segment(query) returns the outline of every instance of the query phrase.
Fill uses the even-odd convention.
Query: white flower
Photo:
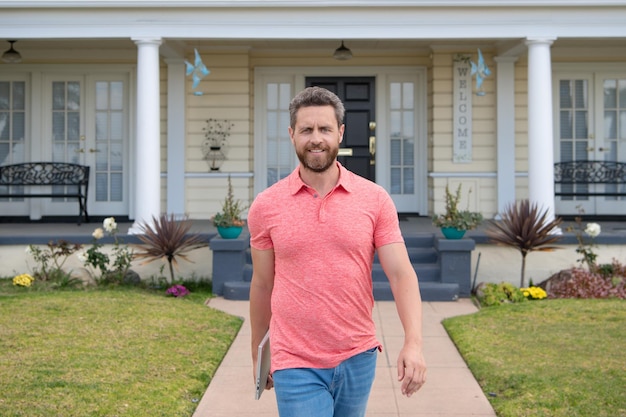
[[[593,238],[597,237],[601,232],[601,227],[599,224],[595,223],[588,223],[584,231],[587,235]]]
[[[102,238],[104,235],[103,229],[101,228],[96,228],[92,234],[93,238],[97,240]]]
[[[32,250],[30,245],[26,247],[25,252],[25,253],[29,255],[32,254]]]
[[[103,222],[103,228],[109,233],[113,233],[117,228],[117,224],[115,221],[114,217],[108,217],[110,218],[105,218]]]
[[[88,260],[88,256],[86,252],[84,251],[79,253],[78,252],[77,256],[80,262],[81,262],[84,264],[86,264]]]

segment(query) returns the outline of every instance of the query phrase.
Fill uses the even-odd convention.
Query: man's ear
[[[295,146],[294,137],[293,139],[294,130],[290,127],[288,127],[288,133],[291,141],[294,146]]]
[[[339,143],[342,143],[345,129],[345,124],[342,124],[339,129],[340,139],[339,138]]]

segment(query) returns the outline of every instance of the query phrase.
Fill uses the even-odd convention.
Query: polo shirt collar
[[[291,195],[295,195],[303,188],[308,186],[304,183],[300,177],[299,172],[300,165],[299,167],[298,165],[288,178],[289,184],[289,191]],[[352,179],[350,175],[349,176],[350,172],[337,161],[336,162],[340,173],[338,182],[335,187],[336,188],[342,187],[346,192],[351,192],[352,188]]]

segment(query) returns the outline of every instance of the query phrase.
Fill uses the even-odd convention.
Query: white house
[[[491,218],[516,199],[529,198],[559,214],[576,214],[581,207],[589,215],[625,215],[624,198],[591,197],[561,198],[554,196],[553,163],[584,159],[626,162],[626,1],[610,0],[333,0],[179,0],[0,0],[0,39],[8,41],[0,51],[15,48],[22,62],[0,62],[0,164],[47,160],[76,162],[91,166],[89,209],[91,215],[125,217],[139,221],[166,212],[205,220],[217,211],[224,196],[227,176],[231,174],[237,197],[246,201],[297,166],[287,134],[289,100],[298,91],[313,83],[335,89],[346,102],[348,113],[342,162],[388,189],[400,212],[426,215],[443,210],[444,186],[461,183],[472,192],[463,203]],[[30,199],[23,201],[0,200],[0,216],[42,217],[76,215],[76,203]],[[233,124],[221,170],[212,172],[201,152],[207,119],[223,119]],[[195,63],[195,49],[210,72],[195,88],[185,62]],[[334,59],[333,52],[343,44],[351,50],[351,59]],[[471,65],[481,65],[479,50],[488,69],[472,75]]]

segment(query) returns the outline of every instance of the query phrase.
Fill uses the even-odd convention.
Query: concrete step
[[[424,282],[438,282],[440,279],[440,269],[438,263],[414,263],[413,267],[416,272],[418,276],[419,281]],[[380,264],[374,264],[372,268],[372,278],[374,282],[384,282],[388,281],[388,280]]]
[[[419,285],[422,300],[426,302],[433,301],[456,301],[459,297],[459,288],[458,284],[431,282],[420,282]],[[224,282],[223,293],[224,298],[230,300],[249,300],[250,282],[239,281],[241,282]],[[374,299],[377,301],[390,301],[394,299],[388,282],[373,282],[373,289]]]
[[[434,247],[411,247],[407,246],[407,251],[412,264],[425,263],[436,263],[438,258],[438,253]],[[374,264],[380,263],[377,252],[374,257]]]
[[[405,236],[405,242],[411,262],[418,276],[422,298],[426,301],[449,301],[456,300],[459,295],[459,289],[457,284],[444,284],[440,282],[440,269],[438,263],[438,253],[434,246],[434,233],[418,233]],[[243,282],[228,282],[224,284],[223,294],[226,299],[239,300],[248,300],[250,283],[252,276],[252,270],[250,249],[247,249],[245,254],[246,264],[243,271]],[[374,296],[375,300],[380,301],[393,299],[388,280],[379,262],[378,256],[375,255],[372,273]]]
[[[428,282],[419,282],[419,285],[421,297],[423,302],[440,301],[456,301],[459,297],[459,285],[450,283]],[[373,292],[376,301],[391,301],[394,299],[388,282],[374,282]]]

